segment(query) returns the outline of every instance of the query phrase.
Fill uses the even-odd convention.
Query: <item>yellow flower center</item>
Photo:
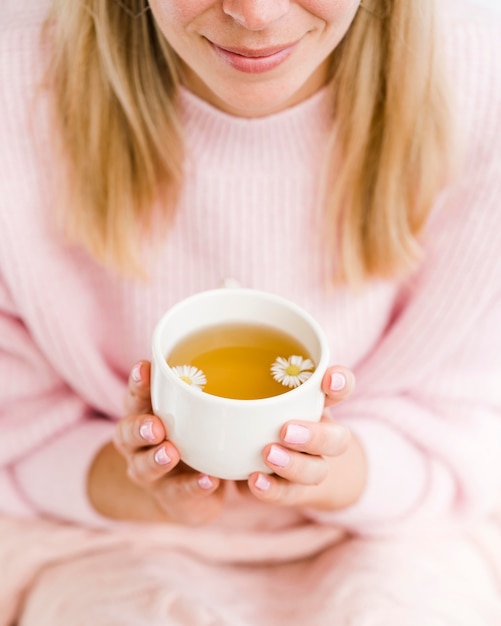
[[[296,365],[292,365],[291,363],[285,370],[285,371],[288,376],[295,377],[297,376],[301,373],[301,369]]]
[[[192,385],[192,379],[187,376],[183,375],[181,375],[180,378],[182,380],[189,385]]]

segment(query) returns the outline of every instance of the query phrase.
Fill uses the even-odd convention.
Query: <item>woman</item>
[[[9,85],[0,100],[2,145],[1,352],[2,504],[4,541],[0,553],[10,571],[2,613],[22,624],[261,624],[494,624],[501,620],[498,590],[479,542],[501,553],[499,533],[492,519],[501,490],[500,419],[499,239],[500,85],[498,62],[499,23],[462,4],[445,5],[442,18],[432,0],[412,4],[401,0],[278,1],[85,0],[78,4],[53,0],[43,28],[28,16],[14,19],[2,33],[3,83]],[[271,475],[254,474],[238,485],[188,469],[149,405],[149,355],[152,329],[163,311],[185,296],[230,280],[283,295],[308,308],[326,330],[335,362],[323,378],[329,414],[316,426],[295,422],[262,451]],[[24,549],[34,539],[38,550]]]

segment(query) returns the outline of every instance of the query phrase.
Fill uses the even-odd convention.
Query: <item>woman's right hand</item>
[[[150,395],[150,362],[140,361],[132,368],[125,401],[126,415],[117,425],[113,443],[105,446],[96,459],[89,478],[89,489],[91,500],[98,511],[108,517],[140,521],[165,521],[193,525],[206,523],[216,518],[221,511],[223,504],[222,484],[219,479],[196,472],[181,462],[177,449],[168,439],[162,421],[152,413]]]

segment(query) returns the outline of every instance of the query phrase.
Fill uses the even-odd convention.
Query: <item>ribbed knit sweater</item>
[[[358,382],[355,395],[332,411],[334,418],[354,429],[366,452],[369,470],[368,484],[359,502],[345,511],[317,514],[310,511],[283,513],[283,525],[314,518],[325,525],[338,525],[363,534],[447,518],[465,520],[489,513],[501,494],[501,24],[489,14],[455,1],[447,11],[445,43],[466,156],[459,179],[438,199],[423,237],[425,256],[417,271],[406,281],[372,281],[358,294],[345,287],[328,287],[331,269],[321,245],[325,225],[317,203],[319,175],[330,111],[325,91],[282,113],[258,119],[240,119],[224,114],[183,89],[180,102],[188,155],[186,181],[173,223],[147,281],[121,279],[92,260],[86,252],[65,242],[52,223],[59,189],[44,102],[32,115],[31,103],[41,71],[38,47],[39,15],[12,7],[0,25],[0,512],[19,516],[43,516],[91,524],[101,522],[86,498],[86,475],[95,453],[112,436],[115,421],[120,418],[128,373],[136,359],[149,358],[152,328],[165,310],[184,297],[233,279],[243,286],[273,291],[297,302],[315,316],[328,334],[333,362],[352,367]]]

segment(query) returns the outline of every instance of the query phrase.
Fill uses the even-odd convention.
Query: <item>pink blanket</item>
[[[501,522],[494,519],[465,532],[452,532],[395,539],[344,538],[335,528],[299,526],[279,535],[266,529],[259,533],[234,532],[222,533],[215,528],[189,529],[173,526],[134,527],[99,531],[45,522],[0,519],[0,626],[154,626],[158,625],[197,626],[333,626],[501,626]]]

